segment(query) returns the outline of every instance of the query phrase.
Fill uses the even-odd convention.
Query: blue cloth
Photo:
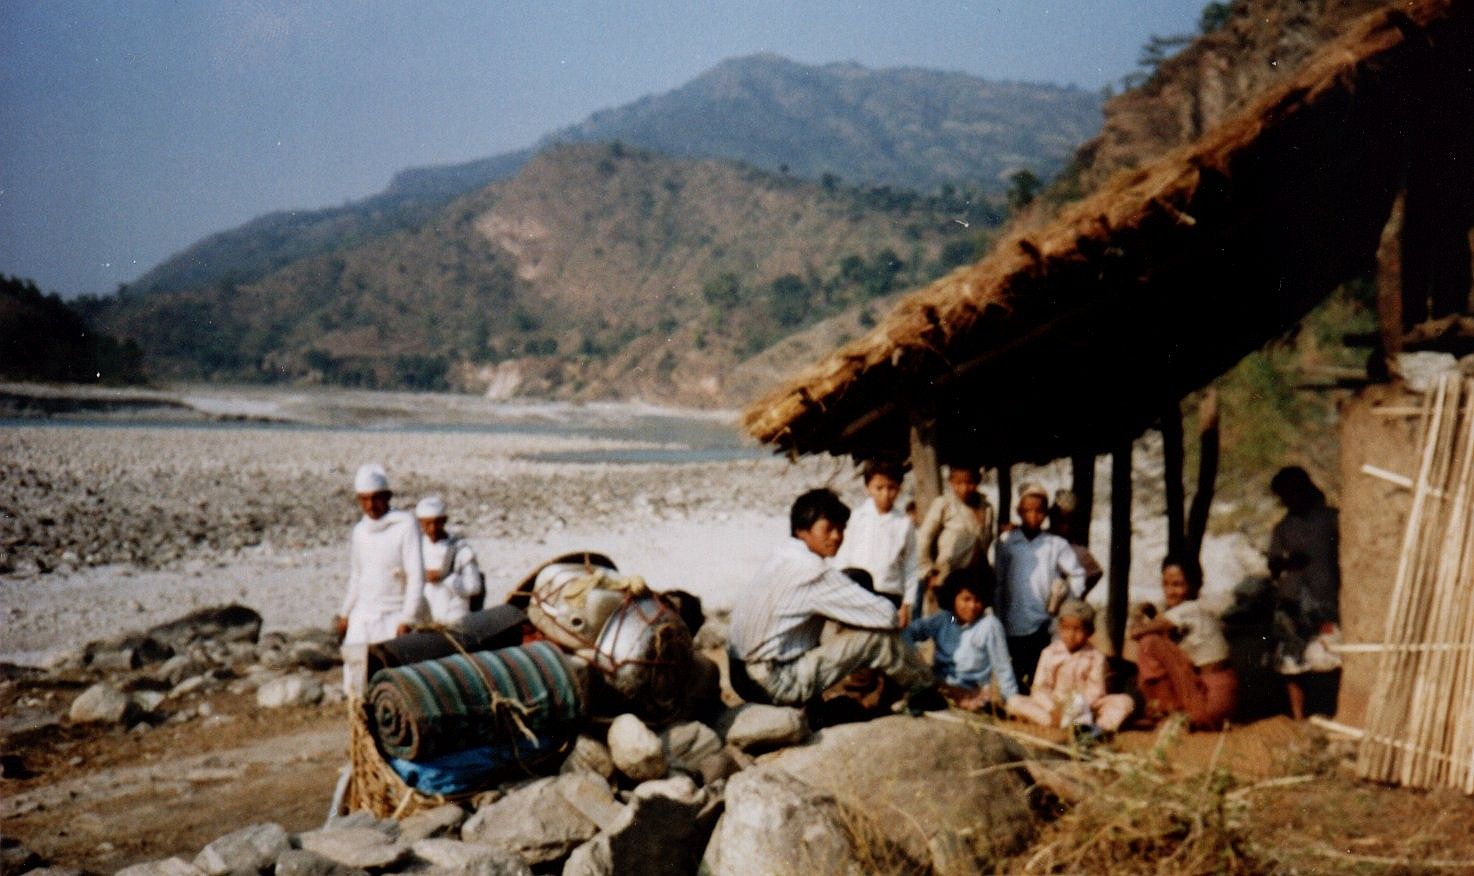
[[[988,684],[996,677],[1000,694],[1004,699],[1020,693],[1008,653],[1006,636],[1002,624],[991,610],[986,610],[984,616],[970,625],[961,625],[951,611],[943,611],[911,622],[902,633],[903,639],[913,645],[920,641],[932,640],[935,644],[933,666],[935,673],[944,683],[958,687],[978,689]]]
[[[452,753],[419,762],[395,758],[388,759],[389,766],[411,787],[424,795],[452,795],[485,787],[494,779],[504,778],[506,773],[520,764],[532,765],[543,756],[560,748],[562,739],[544,738],[535,743],[523,738],[514,745],[485,746]]]

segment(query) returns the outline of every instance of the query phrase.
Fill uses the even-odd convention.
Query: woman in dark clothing
[[[1274,528],[1270,539],[1268,565],[1275,582],[1277,601],[1275,632],[1279,670],[1285,678],[1292,715],[1298,720],[1305,716],[1305,693],[1298,676],[1306,672],[1326,672],[1339,668],[1339,658],[1326,647],[1325,640],[1338,632],[1340,576],[1338,552],[1338,510],[1326,505],[1325,496],[1302,468],[1294,466],[1281,469],[1270,482],[1270,489],[1286,508],[1287,514]]]

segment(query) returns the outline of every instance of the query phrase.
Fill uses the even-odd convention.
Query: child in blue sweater
[[[982,569],[955,570],[948,575],[939,594],[941,604],[951,608],[912,622],[903,630],[903,639],[911,644],[927,640],[934,641],[933,668],[944,694],[960,708],[978,710],[990,705],[1000,706],[1019,691],[1009,658],[1004,628],[991,609],[990,600],[993,589],[984,578],[987,573]]]

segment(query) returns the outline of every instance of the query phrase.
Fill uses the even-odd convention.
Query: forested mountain
[[[539,151],[562,142],[617,142],[670,155],[735,159],[770,171],[819,180],[830,174],[854,185],[906,187],[929,193],[943,185],[995,194],[1003,190],[1008,174],[1024,167],[1043,177],[1059,168],[1075,146],[1099,128],[1099,97],[1089,92],[1046,85],[989,82],[969,75],[913,69],[871,70],[852,64],[802,65],[771,54],[726,61],[678,89],[605,111],[546,137],[538,147],[451,166],[413,168],[398,173],[383,193],[341,207],[276,212],[204,239],[142,275],[130,286],[133,292],[196,290],[224,283],[250,283],[296,260],[355,247],[368,240],[420,226],[452,200],[514,174]]]
[[[584,144],[547,150],[511,178],[455,201],[418,226],[289,264],[251,282],[225,281],[181,292],[128,293],[96,316],[110,331],[139,340],[157,369],[181,375],[258,380],[317,380],[367,386],[451,387],[559,397],[641,397],[691,403],[726,402],[725,373],[739,361],[797,329],[925,280],[972,256],[977,226],[999,221],[992,209],[957,196],[926,198],[892,189],[807,181],[730,162],[670,158],[620,145]]]

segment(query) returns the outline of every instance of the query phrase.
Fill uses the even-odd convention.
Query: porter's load
[[[647,594],[626,600],[606,621],[596,644],[594,665],[599,671],[605,692],[612,695],[611,711],[622,709],[632,712],[648,723],[659,724],[675,719],[685,712],[692,685],[694,651],[691,634],[686,624],[663,598]]]
[[[555,749],[572,736],[585,711],[584,671],[575,660],[544,641],[525,646],[449,657],[380,671],[371,679],[366,706],[369,725],[381,751],[391,759],[423,762],[442,755],[488,746],[504,748],[506,757],[513,760],[520,754],[519,742],[525,741],[538,750]]]
[[[447,657],[453,654],[496,650],[522,644],[523,628],[528,616],[520,609],[511,605],[499,605],[482,611],[473,612],[451,625],[441,628],[421,629],[368,647],[367,677],[373,677],[378,670]]]
[[[530,621],[545,636],[567,650],[576,651],[594,647],[608,620],[629,596],[643,596],[649,592],[645,581],[638,576],[622,576],[614,569],[575,563],[553,563],[542,568],[536,576],[527,613]]]

